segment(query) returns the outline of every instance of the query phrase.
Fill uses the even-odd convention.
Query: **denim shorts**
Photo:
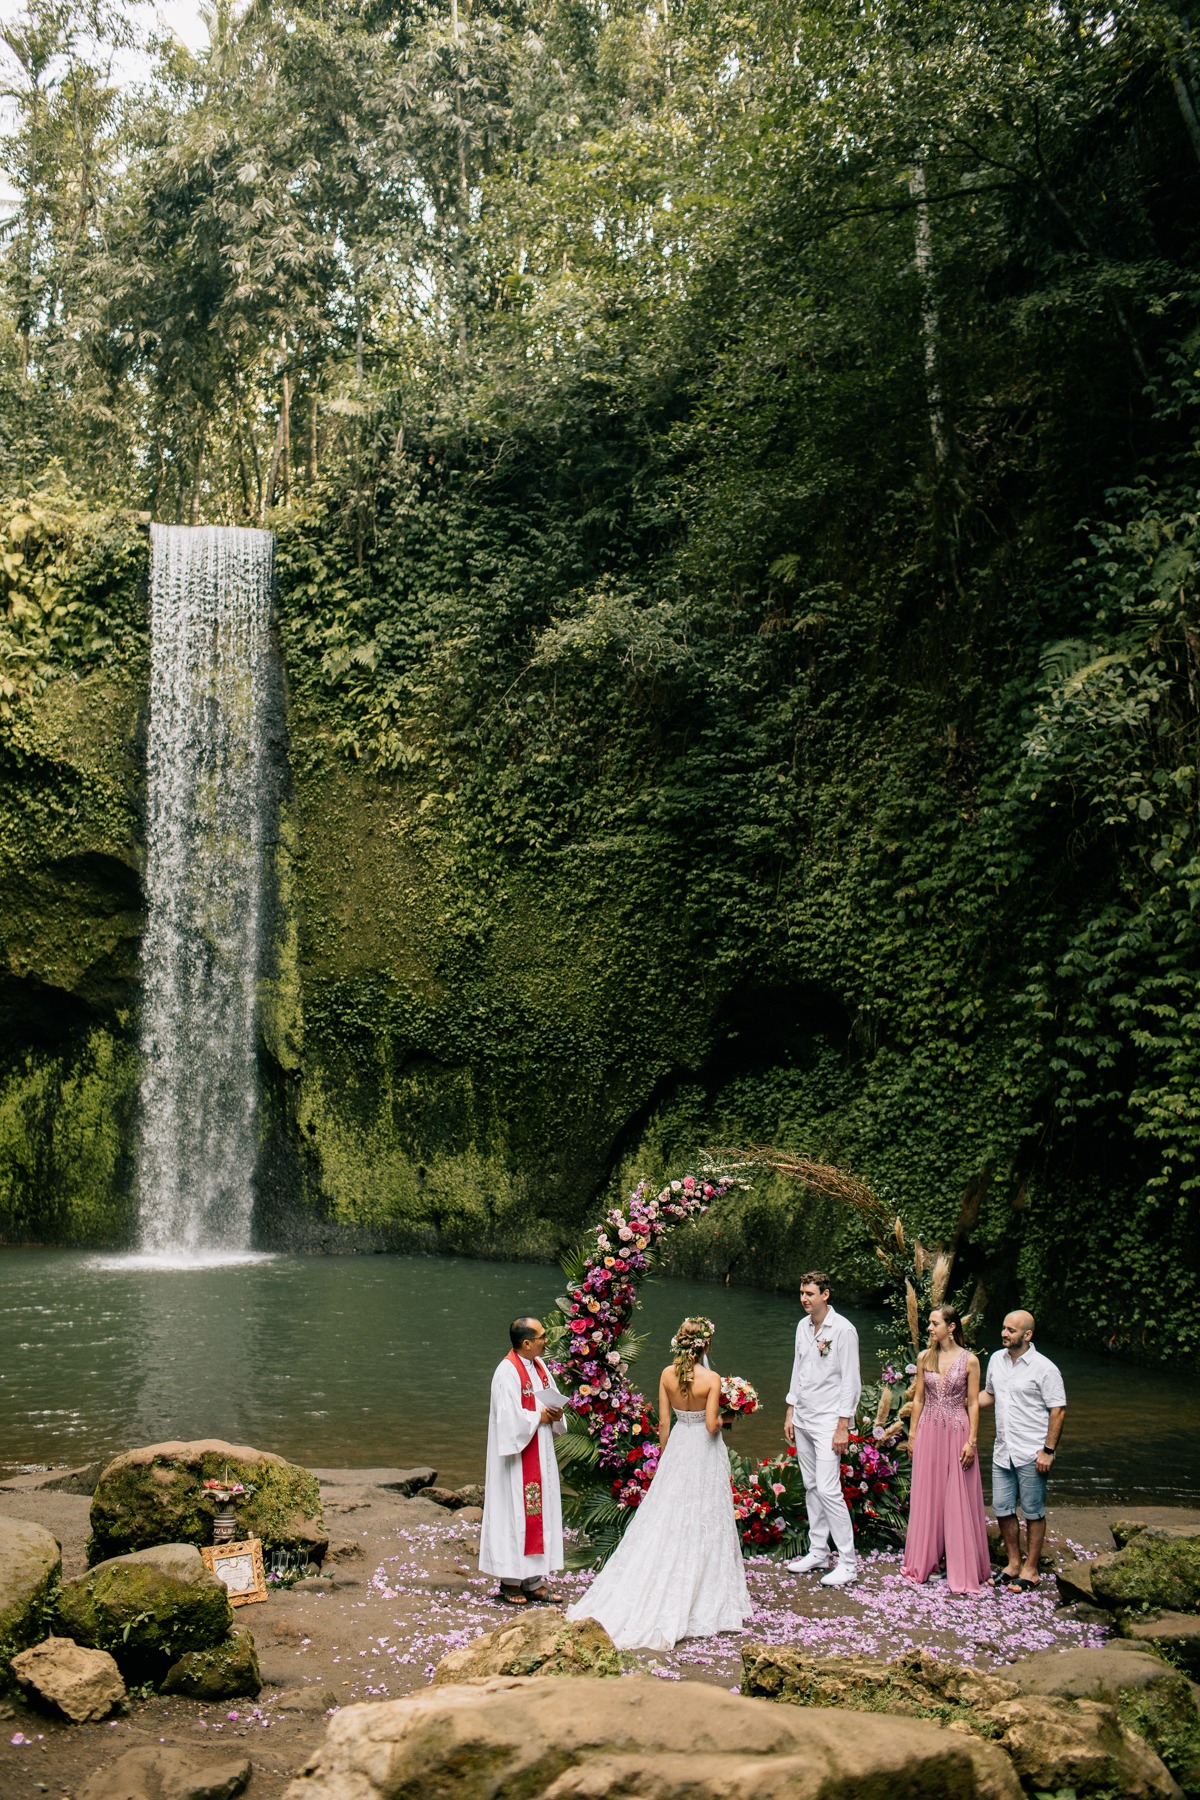
[[[1012,1468],[992,1462],[992,1508],[997,1519],[1017,1514],[1018,1499],[1026,1521],[1044,1518],[1047,1486],[1047,1477],[1039,1473],[1035,1462]]]

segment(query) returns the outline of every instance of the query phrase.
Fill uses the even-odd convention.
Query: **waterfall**
[[[272,534],[248,529],[152,526],[151,665],[148,764],[148,919],[142,959],[141,1076],[137,1170],[142,1254],[185,1260],[249,1252],[257,1136],[256,995],[262,921],[266,698],[273,560]]]

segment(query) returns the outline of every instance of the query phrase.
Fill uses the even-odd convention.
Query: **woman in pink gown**
[[[909,1434],[913,1460],[909,1523],[902,1566],[905,1577],[922,1584],[944,1559],[948,1587],[956,1593],[977,1594],[988,1584],[991,1569],[977,1447],[980,1374],[978,1358],[965,1348],[959,1314],[953,1306],[945,1305],[930,1312],[929,1348],[920,1354]]]

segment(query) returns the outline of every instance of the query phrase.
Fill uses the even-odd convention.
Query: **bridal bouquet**
[[[759,1409],[759,1397],[755,1388],[744,1378],[736,1376],[727,1376],[721,1378],[721,1408],[723,1412],[744,1416],[749,1416]]]

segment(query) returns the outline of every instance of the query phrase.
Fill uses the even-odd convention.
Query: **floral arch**
[[[896,1286],[898,1323],[911,1339],[865,1392],[841,1477],[858,1538],[864,1547],[892,1543],[903,1528],[907,1483],[897,1452],[907,1406],[892,1420],[894,1392],[902,1379],[893,1363],[910,1373],[919,1337],[920,1298],[935,1305],[945,1296],[954,1251],[931,1256],[918,1242],[910,1249],[900,1220],[861,1181],[832,1166],[764,1150],[710,1152],[719,1174],[674,1178],[659,1190],[641,1181],[623,1204],[611,1207],[594,1229],[594,1242],[563,1263],[568,1290],[547,1322],[554,1372],[571,1398],[567,1435],[559,1440],[559,1456],[567,1485],[566,1514],[570,1524],[585,1533],[591,1560],[609,1555],[644,1496],[659,1461],[657,1426],[652,1405],[632,1383],[629,1365],[638,1347],[631,1330],[639,1283],[668,1232],[716,1205],[753,1167],[769,1167],[849,1206],[858,1214]],[[757,1465],[732,1457],[736,1508],[746,1549],[794,1548],[807,1543],[803,1490],[791,1451]]]

